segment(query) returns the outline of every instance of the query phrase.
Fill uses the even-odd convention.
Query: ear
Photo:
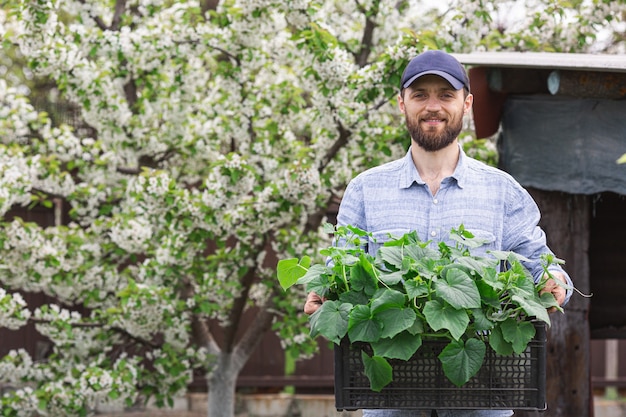
[[[402,94],[401,92],[399,95],[398,93],[398,99],[397,97],[398,105],[399,109],[402,114],[405,114],[405,105]]]
[[[468,95],[465,99],[463,107],[463,113],[466,114],[471,110],[473,103],[473,96],[472,94],[468,94]]]

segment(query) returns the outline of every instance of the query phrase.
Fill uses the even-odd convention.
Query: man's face
[[[403,95],[399,96],[399,106],[406,119],[407,128],[414,142],[428,152],[434,152],[442,149],[453,143],[462,130],[463,116],[471,107],[473,96],[464,97],[464,90],[454,90],[446,80],[436,75],[427,75],[421,77],[405,90]]]

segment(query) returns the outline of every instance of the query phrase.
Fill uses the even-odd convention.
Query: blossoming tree
[[[278,289],[273,259],[315,252],[326,238],[319,230],[331,203],[338,200],[348,180],[357,172],[403,154],[409,141],[393,106],[401,70],[411,56],[428,47],[464,52],[476,49],[543,49],[569,51],[587,47],[600,26],[607,28],[623,14],[623,2],[583,2],[578,10],[563,9],[557,1],[541,0],[518,19],[506,21],[508,1],[450,1],[450,8],[427,11],[427,2],[376,0],[203,0],[197,1],[129,0],[15,0],[0,13],[4,46],[17,48],[34,76],[51,81],[60,97],[80,109],[80,125],[58,125],[34,107],[13,81],[0,79],[0,215],[17,206],[48,207],[60,214],[55,225],[40,225],[17,218],[0,222],[0,326],[16,330],[31,322],[53,345],[45,360],[36,362],[25,350],[14,350],[0,360],[0,381],[16,387],[1,398],[2,415],[87,415],[101,402],[134,402],[140,394],[165,406],[190,383],[193,370],[207,373],[210,417],[233,416],[236,377],[264,333],[276,330],[287,348],[310,354],[313,348],[301,310],[303,298],[288,296]],[[43,293],[56,301],[39,306],[27,306],[21,294]],[[254,320],[243,329],[241,318],[246,309],[255,309]]]

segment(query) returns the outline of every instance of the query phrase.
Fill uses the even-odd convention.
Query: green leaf
[[[511,343],[506,341],[503,336],[502,331],[499,325],[496,325],[492,330],[489,335],[489,344],[494,351],[498,354],[504,356],[508,356],[513,354],[513,347]]]
[[[531,277],[524,274],[524,272],[514,272],[514,276],[511,281],[512,287],[508,289],[512,294],[516,294],[520,295],[525,298],[534,299],[537,295],[537,288],[534,282]]]
[[[373,317],[369,306],[365,305],[357,305],[350,311],[348,326],[348,335],[351,342],[361,341],[366,342],[378,341],[382,332],[382,323]]]
[[[475,338],[470,338],[465,343],[462,341],[451,341],[442,351],[438,356],[441,362],[445,374],[452,383],[459,387],[463,385],[478,372],[483,363],[486,351],[486,347],[483,342]]]
[[[397,284],[403,280],[403,272],[401,271],[397,271],[393,272],[381,272],[379,275],[379,280],[388,286],[392,286]]]
[[[511,300],[521,307],[530,317],[534,317],[549,324],[550,320],[548,313],[546,309],[541,302],[533,299],[524,298],[518,295],[512,295]]]
[[[380,338],[390,338],[401,332],[410,328],[414,323],[416,319],[416,312],[411,308],[393,308],[391,309],[387,309],[376,314],[375,313],[375,318],[383,324]]]
[[[354,305],[363,304],[369,304],[370,297],[363,292],[350,291],[348,292],[344,292],[339,294],[339,300],[345,303],[349,303]]]
[[[485,270],[490,269],[496,269],[498,262],[493,259],[474,257],[467,257],[462,257],[455,260],[455,264],[467,267],[470,270],[478,271],[482,275]]]
[[[507,251],[489,250],[488,253],[493,256],[499,261],[506,261],[512,265],[517,262],[529,262],[530,260],[520,254],[514,253],[516,252]]]
[[[413,335],[418,335],[424,333],[425,325],[424,321],[421,318],[417,317],[412,326],[407,329],[408,332]]]
[[[474,326],[474,330],[479,331],[483,331],[492,329],[494,327],[494,323],[489,319],[483,310],[479,309],[472,309],[472,313]]]
[[[305,275],[310,264],[310,259],[308,256],[304,256],[301,261],[295,258],[279,260],[277,266],[277,274],[280,285],[285,290],[294,285],[299,278]]]
[[[324,222],[322,226],[323,233],[327,234],[331,234],[335,233],[335,226],[332,224],[328,222]]]
[[[376,342],[371,343],[375,355],[391,359],[409,360],[412,357],[422,344],[422,338],[418,334],[417,336],[405,331],[396,335],[392,338],[383,338]]]
[[[406,302],[406,296],[399,291],[388,289],[382,289],[374,294],[373,299],[371,305],[371,311],[373,315],[380,311],[387,309],[405,306]]]
[[[547,292],[540,294],[540,303],[547,309],[551,308],[553,307],[557,309],[557,311],[563,312],[562,308],[558,303],[552,294],[548,292]],[[550,324],[549,322],[548,325]]]
[[[311,328],[310,335],[314,338],[320,335],[338,345],[347,332],[349,319],[349,314],[352,308],[351,304],[344,303],[330,300],[323,303],[317,311],[311,315],[309,319]]]
[[[462,270],[458,268],[451,268],[446,271],[445,278],[435,282],[435,288],[437,295],[454,307],[458,309],[465,308],[479,308],[481,301],[480,294],[475,282]]]
[[[483,282],[494,289],[496,292],[503,291],[505,286],[503,282],[499,278],[500,274],[496,273],[496,271],[488,268],[482,276],[482,280],[478,280],[478,282]]]
[[[420,260],[426,258],[438,257],[438,252],[431,249],[422,247],[416,244],[414,244],[403,246],[395,246],[397,241],[390,242],[387,242],[384,247],[379,248],[377,256],[379,256],[381,260],[388,264],[393,266],[398,269],[403,269],[403,263],[404,259]]]
[[[416,279],[407,280],[403,283],[408,296],[411,300],[428,294],[428,286],[426,282],[418,278]]]
[[[431,300],[426,303],[423,311],[427,322],[433,330],[437,331],[441,329],[448,329],[455,340],[458,340],[465,332],[469,323],[469,317],[465,310],[458,310],[446,303],[443,303],[436,300]]]
[[[487,281],[481,279],[475,282],[480,295],[483,304],[497,309],[501,307],[501,303],[499,298],[499,294],[494,287],[490,285]]]
[[[513,319],[509,319],[499,324],[502,331],[502,335],[507,342],[511,343],[514,352],[518,354],[523,353],[531,339],[533,338],[536,332],[534,325],[528,321],[521,321],[519,322]]]
[[[476,237],[468,231],[464,230],[460,231],[460,233],[454,233],[454,229],[450,234],[450,239],[459,243],[468,248],[476,248],[492,242],[493,240],[488,238],[484,238]]]
[[[354,290],[359,291],[363,290],[366,294],[371,295],[375,292],[377,288],[376,281],[375,277],[370,273],[366,269],[363,264],[364,259],[359,259],[360,262],[354,265],[350,269],[350,285]]]
[[[321,275],[326,273],[328,268],[324,265],[320,264],[315,264],[308,269],[296,282],[296,284],[301,285],[308,285],[312,281],[317,278]]]
[[[321,296],[326,297],[329,290],[331,286],[331,282],[329,276],[324,273],[320,273],[308,280],[306,287],[306,291],[312,291]],[[313,266],[310,270],[312,270],[317,266]],[[297,283],[301,282],[299,280]],[[311,272],[315,273],[316,271]]]
[[[379,248],[377,255],[385,262],[393,266],[398,269],[401,269],[403,264],[403,246],[384,246]]]
[[[379,392],[392,381],[392,367],[385,359],[379,356],[375,356],[371,357],[364,352],[362,352],[362,359],[364,366],[364,372],[370,382],[370,387],[372,391]]]

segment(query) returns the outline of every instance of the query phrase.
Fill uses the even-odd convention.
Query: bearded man
[[[375,255],[379,247],[392,236],[398,237],[415,230],[420,238],[436,250],[441,240],[450,246],[456,245],[449,237],[450,230],[461,225],[475,236],[485,240],[486,244],[472,251],[473,255],[482,256],[489,250],[513,251],[529,259],[524,264],[538,283],[545,276],[540,256],[551,252],[546,243],[545,233],[538,225],[541,213],[530,195],[516,180],[506,173],[467,156],[458,141],[465,115],[471,110],[473,99],[467,74],[462,65],[451,55],[441,51],[427,51],[412,59],[403,72],[398,100],[399,110],[405,117],[407,129],[411,138],[411,146],[404,158],[370,169],[357,175],[347,186],[337,216],[338,226],[351,225],[371,233],[373,239],[367,243],[368,254]],[[363,410],[363,417],[507,417],[513,415],[513,410],[448,410],[444,409],[434,410]],[[554,278],[564,283],[565,287],[550,279],[542,291],[552,293],[560,306],[566,304],[571,295],[572,282],[567,273],[558,265],[552,265],[549,269]],[[324,300],[317,294],[309,293],[303,310],[308,314],[314,313]]]

